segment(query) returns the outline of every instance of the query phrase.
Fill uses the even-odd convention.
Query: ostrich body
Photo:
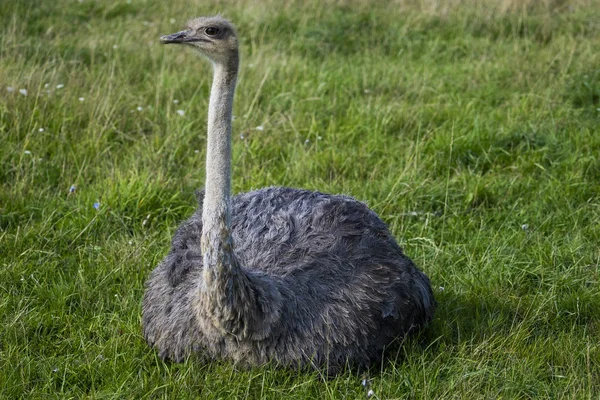
[[[209,105],[205,194],[200,194],[198,211],[180,226],[174,236],[170,252],[149,278],[143,302],[143,333],[146,341],[157,349],[162,358],[182,361],[193,352],[206,359],[227,359],[249,366],[270,362],[284,366],[326,366],[333,372],[346,365],[366,366],[381,358],[384,347],[397,338],[426,325],[432,317],[435,305],[429,281],[403,252],[379,217],[364,204],[350,197],[282,187],[271,187],[230,197],[231,127],[232,106],[238,68],[238,46],[234,27],[221,17],[203,17],[190,21],[186,30],[160,38],[163,43],[184,43],[197,49],[212,61],[214,73]]]

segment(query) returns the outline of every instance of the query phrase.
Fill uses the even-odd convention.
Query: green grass
[[[164,364],[144,342],[140,330],[140,305],[146,277],[166,253],[175,227],[195,210],[194,190],[202,186],[207,101],[211,66],[179,48],[158,46],[157,36],[178,30],[188,17],[221,12],[236,22],[241,36],[242,66],[234,113],[234,192],[239,192],[274,184],[348,194],[368,203],[386,221],[408,255],[430,276],[440,305],[429,329],[392,351],[390,359],[368,372],[377,398],[599,398],[600,385],[600,4],[596,1],[549,1],[523,6],[504,0],[438,2],[422,0],[402,2],[328,1],[203,2],[140,0],[35,2],[26,0],[5,2],[0,13],[0,397],[183,398],[367,398],[358,373],[348,372],[328,381],[315,374],[264,367],[241,371],[226,363]]]

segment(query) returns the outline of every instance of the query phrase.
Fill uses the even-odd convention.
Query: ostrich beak
[[[189,31],[181,31],[179,32],[162,36],[160,38],[160,42],[163,44],[182,43],[190,41],[188,35]]]

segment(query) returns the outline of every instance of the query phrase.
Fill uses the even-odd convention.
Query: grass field
[[[220,12],[237,23],[242,41],[242,68],[235,104],[233,180],[234,193],[276,184],[350,195],[368,203],[388,224],[406,252],[431,279],[440,306],[429,329],[392,350],[389,359],[367,373],[376,398],[553,398],[596,399],[600,397],[600,3],[596,1],[359,1],[256,1],[62,0],[39,2],[20,0],[3,2],[0,14],[0,397],[5,398],[330,398],[366,399],[360,373],[349,372],[325,381],[317,373],[278,370],[270,366],[241,371],[226,363],[165,363],[144,343],[139,326],[145,278],[167,252],[174,229],[195,209],[194,190],[203,186],[206,113],[211,67],[184,49],[159,46],[157,36],[178,30],[189,17]]]

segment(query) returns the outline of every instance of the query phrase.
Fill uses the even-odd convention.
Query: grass
[[[165,254],[176,225],[194,211],[194,190],[202,186],[207,100],[211,67],[182,49],[158,46],[157,36],[178,30],[189,16],[221,12],[239,24],[243,62],[234,113],[234,192],[272,185],[284,185],[351,195],[368,203],[386,221],[408,255],[430,276],[440,305],[430,328],[392,351],[391,358],[368,372],[376,398],[596,398],[600,397],[600,6],[597,1],[457,1],[413,0],[404,2],[326,1],[201,2],[144,0],[25,2],[3,4],[0,18],[0,397],[183,398],[367,398],[358,373],[348,372],[328,381],[317,374],[275,369],[270,366],[241,371],[226,363],[164,364],[144,342],[140,332],[140,305],[146,277]]]

